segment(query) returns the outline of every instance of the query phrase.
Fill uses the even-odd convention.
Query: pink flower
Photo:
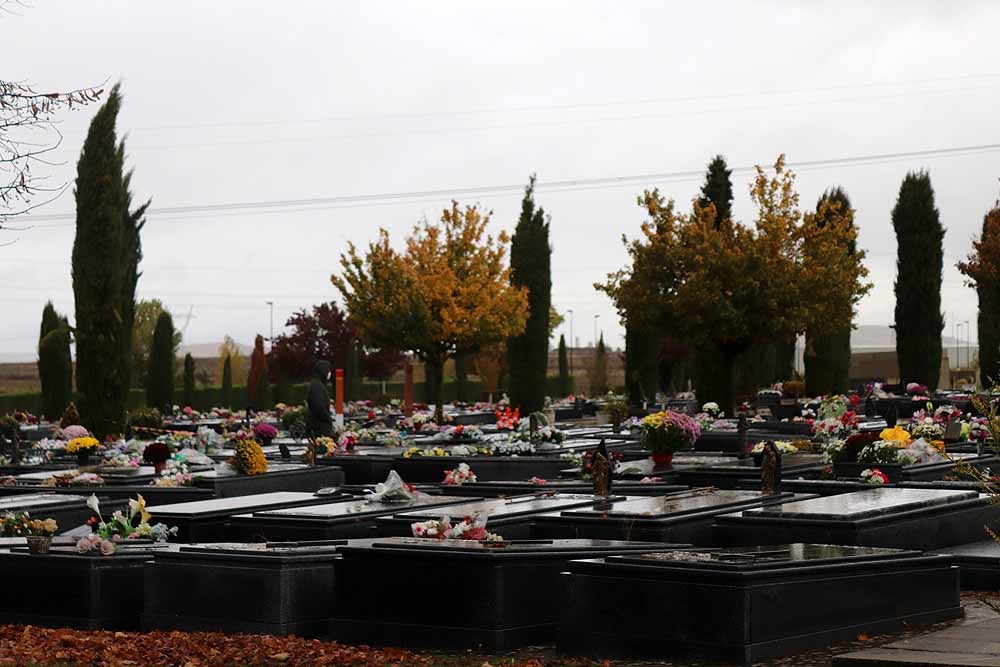
[[[100,551],[102,555],[107,556],[113,555],[116,551],[115,544],[107,540],[103,540],[100,545]]]

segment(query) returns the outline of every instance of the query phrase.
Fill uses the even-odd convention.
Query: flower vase
[[[34,554],[45,554],[49,553],[52,540],[51,536],[27,536],[26,539],[29,553]]]
[[[654,451],[652,454],[652,458],[654,462],[654,470],[670,469],[672,466],[673,452],[658,452]]]
[[[81,450],[76,453],[78,465],[85,466],[89,464],[91,454],[90,450]]]

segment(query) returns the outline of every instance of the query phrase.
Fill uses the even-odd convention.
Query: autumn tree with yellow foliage
[[[485,232],[492,212],[482,212],[476,205],[462,208],[453,200],[451,208],[444,210],[438,225],[425,221],[414,228],[402,252],[392,249],[388,232],[382,229],[377,240],[370,243],[364,255],[352,242],[341,260],[342,274],[330,278],[341,294],[352,321],[365,343],[374,346],[412,351],[441,377],[445,361],[457,354],[474,353],[486,346],[498,343],[524,330],[527,314],[527,290],[510,284],[510,270],[505,260],[510,239],[503,231],[495,238]],[[436,419],[443,420],[443,383],[437,383],[435,389]]]
[[[825,203],[818,212],[802,214],[794,184],[794,174],[786,168],[783,154],[774,164],[773,176],[759,166],[750,193],[758,211],[752,227],[727,219],[717,221],[713,204],[703,207],[695,200],[692,214],[681,214],[655,190],[645,191],[639,202],[649,215],[639,239],[625,242],[633,265],[608,276],[608,281],[594,286],[612,297],[623,321],[678,336],[706,354],[714,355],[722,372],[716,396],[698,396],[701,401],[716,401],[731,414],[735,406],[734,369],[737,357],[755,343],[794,338],[808,329],[821,332],[824,326],[836,330],[852,320],[855,305],[871,286],[865,282],[864,252],[844,253],[857,234],[844,210],[828,210]]]

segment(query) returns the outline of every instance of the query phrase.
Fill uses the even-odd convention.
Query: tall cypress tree
[[[163,410],[173,405],[173,398],[175,367],[175,360],[173,343],[174,339],[174,329],[171,316],[168,311],[164,311],[158,316],[151,345],[146,387],[147,405],[152,408]]]
[[[247,383],[247,389],[249,404],[254,410],[265,410],[273,407],[272,389],[270,384],[266,356],[264,352],[263,339],[262,335],[256,335],[254,349],[251,355],[250,366]]]
[[[522,414],[538,411],[544,407],[549,343],[549,320],[551,305],[551,248],[549,244],[549,222],[542,208],[536,208],[533,195],[536,176],[532,175],[522,201],[522,210],[512,239],[510,257],[512,285],[526,287],[528,291],[529,314],[524,332],[509,339],[507,343],[510,397],[512,404],[520,407]]]
[[[194,359],[190,353],[186,353],[184,360],[183,391],[183,400],[184,406],[193,406],[195,386],[195,364]]]
[[[808,395],[814,396],[844,393],[848,389],[850,358],[851,353],[850,344],[852,323],[848,322],[841,326],[824,326],[820,332],[806,332],[806,349],[804,357],[806,391]],[[824,218],[839,214],[849,216],[850,225],[854,225],[854,213],[848,195],[841,187],[837,186],[826,191],[819,199],[816,206],[817,224],[823,226],[828,222]],[[845,250],[850,256],[856,254],[856,244],[852,242]],[[835,206],[836,210],[823,206],[830,203]]]
[[[558,349],[558,369],[559,387],[560,399],[568,396],[572,391],[569,369],[567,348],[564,335],[561,334]]]
[[[116,121],[121,104],[120,90],[117,84],[92,120],[79,160],[75,191],[76,205],[76,233],[72,256],[72,267],[76,320],[77,376],[78,399],[82,421],[99,439],[122,430],[130,380],[131,340],[134,316],[134,292],[139,275],[138,266],[141,256],[139,236],[147,203],[131,211],[130,174],[126,174],[124,140],[117,142]]]
[[[717,229],[723,221],[731,218],[731,208],[733,197],[733,191],[731,179],[732,170],[728,168],[725,158],[718,154],[709,164],[707,168],[706,179],[701,189],[701,195],[698,200],[701,207],[705,208],[710,203],[715,205],[716,211],[715,225]]]
[[[231,409],[233,404],[232,387],[232,364],[231,355],[227,354],[224,361],[222,376],[222,396],[224,407]]]
[[[715,225],[717,229],[725,219],[730,219],[733,196],[731,173],[723,156],[717,155],[707,166],[705,179],[698,202],[703,209],[710,203],[716,207]],[[729,381],[719,363],[716,352],[712,350],[693,350],[693,380],[698,399],[702,402],[719,401],[728,389]],[[683,345],[684,341],[677,341]]]
[[[70,334],[68,321],[57,313],[52,303],[48,302],[43,310],[38,349],[38,369],[41,386],[43,415],[50,421],[58,420],[72,398],[72,376],[73,370],[70,349]]]
[[[980,380],[984,389],[989,389],[1000,382],[1000,200],[984,217],[979,239],[973,241],[974,248],[967,261],[958,263],[959,270],[969,278],[968,284],[976,289],[979,305],[977,321],[978,330]]]
[[[360,394],[362,382],[361,371],[361,355],[362,351],[360,341],[356,341],[352,343],[347,355],[347,366],[345,370],[345,400],[356,400],[360,398]]]
[[[590,377],[591,385],[591,396],[597,396],[606,393],[608,389],[607,358],[606,349],[602,333],[597,344],[594,357],[592,361]]]
[[[934,200],[934,194],[928,172],[908,173],[902,183],[896,204],[892,212],[892,221],[897,240],[897,275],[894,287],[896,299],[895,312],[896,349],[901,382],[919,382],[934,390],[938,384],[942,354],[941,338],[944,322],[941,306],[941,293],[944,232]]]
[[[626,391],[629,403],[635,406],[641,405],[643,401],[653,400],[656,394],[658,381],[658,361],[659,345],[657,337],[630,325],[626,321],[625,332],[625,373]]]

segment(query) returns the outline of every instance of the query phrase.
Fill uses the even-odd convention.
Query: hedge
[[[16,411],[25,411],[40,415],[42,408],[41,395],[38,391],[0,395],[0,415]],[[389,382],[383,383],[365,381],[361,389],[361,399],[378,401],[395,398],[401,400],[403,396],[403,382]],[[201,411],[222,406],[223,394],[221,387],[209,387],[194,390],[192,408]],[[301,383],[287,385],[287,396],[275,397],[288,404],[304,404],[309,384]],[[132,410],[146,406],[145,389],[131,389],[127,402],[127,409]],[[233,402],[232,409],[244,409],[248,401],[246,386],[234,386],[232,390]],[[483,400],[487,398],[480,382],[471,380],[466,383],[471,400]],[[444,387],[444,397],[447,402],[455,401],[458,386],[452,381],[446,381]],[[558,376],[548,376],[547,380],[546,395],[557,396],[559,382]],[[417,382],[414,386],[414,401],[426,404],[424,382]],[[174,394],[175,404],[180,405],[183,399],[183,387],[178,387]],[[493,395],[495,401],[503,392],[502,388]],[[573,385],[571,377],[571,390]]]

